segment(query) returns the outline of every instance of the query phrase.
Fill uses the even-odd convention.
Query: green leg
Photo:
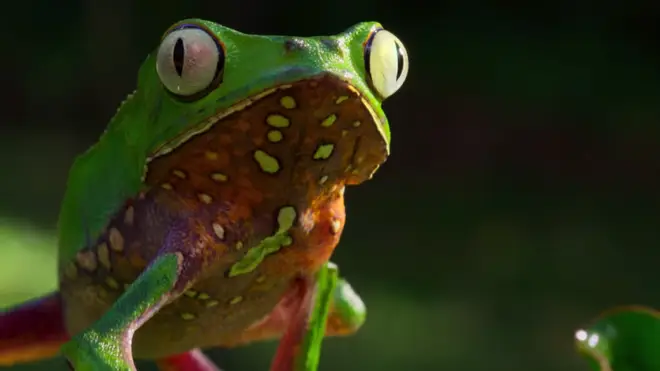
[[[158,311],[163,306],[182,293],[175,287],[182,287],[181,283],[183,256],[180,252],[172,252],[163,254],[156,258],[138,278],[114,304],[108,312],[98,321],[88,329],[80,333],[63,346],[61,350],[76,371],[131,371],[136,370],[133,360],[131,348],[132,338],[135,331]]]
[[[335,264],[329,263],[320,270],[312,281],[308,283],[304,296],[297,310],[293,315],[288,327],[281,340],[270,371],[316,371],[319,363],[321,347],[332,302],[338,280],[338,270]]]

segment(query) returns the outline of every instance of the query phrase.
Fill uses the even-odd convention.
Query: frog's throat
[[[314,133],[323,140],[324,136],[337,137],[338,142],[351,131],[362,131],[352,146],[351,163],[344,169],[347,175],[345,180],[346,184],[357,184],[372,177],[380,165],[389,156],[389,146],[380,117],[366,98],[352,85],[340,77],[330,73],[324,73],[318,75],[266,89],[208,118],[158,147],[147,159],[146,165],[157,159],[175,151],[193,139],[210,131],[220,124],[232,118],[235,114],[252,109],[260,102],[278,97],[290,99],[289,103],[281,99],[281,110],[289,112],[297,109],[307,117],[294,124],[315,127],[296,128],[303,133]],[[324,117],[315,117],[317,105],[323,104],[327,106],[330,99],[335,106],[335,113],[330,108]],[[270,125],[274,131],[289,130],[277,124],[265,118],[259,122],[250,121],[249,125]],[[271,110],[263,114],[280,118],[286,115],[277,115]],[[318,156],[324,156],[323,149],[320,145]],[[332,151],[332,147],[323,147]],[[325,129],[325,133],[318,132]]]

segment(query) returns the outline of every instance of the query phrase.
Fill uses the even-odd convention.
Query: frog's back
[[[125,201],[136,195],[142,187],[141,179],[145,160],[144,146],[136,142],[131,143],[121,130],[117,130],[116,123],[131,117],[140,118],[133,95],[129,95],[112,120],[108,128],[97,142],[84,153],[78,156],[69,170],[67,185],[58,219],[58,247],[60,268],[73,260],[78,252],[93,243],[107,226],[112,216],[120,211]]]

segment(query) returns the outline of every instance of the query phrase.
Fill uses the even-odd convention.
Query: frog
[[[135,359],[154,360],[162,371],[218,370],[202,351],[213,347],[229,348],[267,340],[280,340],[270,367],[271,371],[314,370],[317,363],[304,361],[301,349],[308,349],[326,336],[354,335],[366,320],[366,305],[330,259],[346,225],[345,188],[370,180],[389,156],[391,132],[381,103],[402,88],[409,70],[408,52],[400,39],[377,22],[361,22],[333,36],[301,37],[246,34],[211,21],[191,17],[171,25],[138,70],[137,88],[122,102],[98,141],[72,163],[58,220],[58,291],[4,311],[0,319],[0,365],[5,365],[62,355],[74,370],[136,370]]]

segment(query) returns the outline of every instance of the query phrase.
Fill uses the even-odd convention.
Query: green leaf
[[[660,371],[660,312],[642,306],[631,306],[615,308],[606,312],[599,317],[587,328],[578,330],[575,335],[579,352],[586,357],[592,370],[601,371]]]

